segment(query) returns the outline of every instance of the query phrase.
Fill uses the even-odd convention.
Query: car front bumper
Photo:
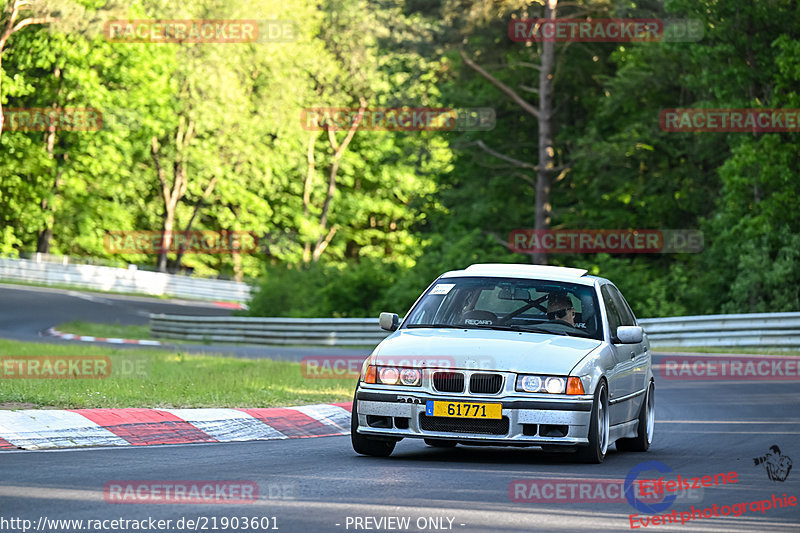
[[[356,393],[359,434],[397,438],[424,438],[448,440],[474,444],[513,445],[558,445],[571,446],[588,444],[589,425],[593,399],[591,395],[547,397],[518,395],[497,397],[446,395],[432,394],[421,391],[410,392],[406,389],[377,390],[360,387]],[[488,421],[462,418],[430,417],[426,415],[426,404],[428,400],[485,403],[502,403],[502,420]]]

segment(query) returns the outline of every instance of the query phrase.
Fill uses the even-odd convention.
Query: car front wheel
[[[588,438],[589,442],[588,446],[578,448],[577,453],[578,459],[586,463],[598,464],[603,462],[609,445],[609,421],[608,398],[607,386],[605,380],[601,380],[596,389],[591,414],[591,418]]]
[[[391,455],[396,445],[396,441],[368,437],[357,432],[358,424],[357,401],[354,397],[351,415],[351,441],[354,451],[362,455],[381,457],[387,457]]]

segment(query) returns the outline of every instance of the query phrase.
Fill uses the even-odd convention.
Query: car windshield
[[[558,281],[491,277],[455,277],[439,279],[423,296],[410,312],[403,328],[429,328],[456,327],[468,329],[491,329],[543,333],[602,339],[602,329],[595,290],[590,286]]]

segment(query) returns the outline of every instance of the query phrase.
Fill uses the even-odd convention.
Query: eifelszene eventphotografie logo
[[[755,466],[764,465],[767,472],[768,478],[772,481],[780,481],[782,482],[786,480],[792,467],[792,461],[788,456],[782,455],[780,449],[777,445],[773,445],[765,455],[759,457],[753,458]]]

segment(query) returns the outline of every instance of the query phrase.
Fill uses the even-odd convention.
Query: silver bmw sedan
[[[624,297],[610,281],[573,268],[510,264],[479,264],[441,275],[424,292],[401,322],[397,314],[381,313],[380,327],[393,333],[380,343],[364,362],[353,402],[351,436],[354,451],[364,455],[389,456],[401,438],[420,438],[436,448],[464,445],[537,446],[548,450],[573,448],[583,462],[602,463],[609,446],[615,443],[618,450],[646,451],[652,442],[654,422],[654,380],[649,343]]]

